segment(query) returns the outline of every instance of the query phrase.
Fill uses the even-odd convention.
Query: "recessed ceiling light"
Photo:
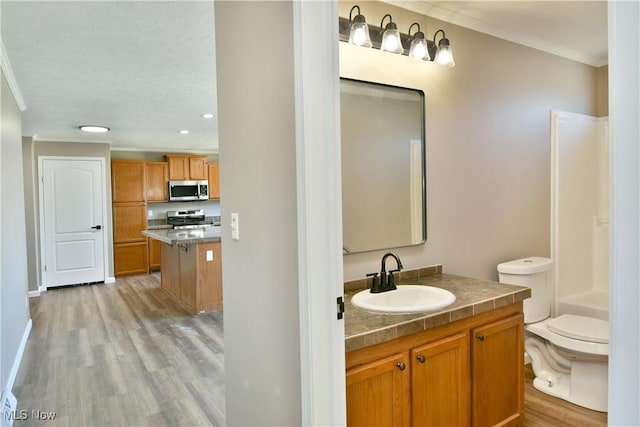
[[[178,133],[182,135],[186,135],[189,134],[189,130],[185,129],[181,129],[183,130],[179,130]]]
[[[83,126],[79,126],[79,129],[86,132],[96,133],[100,133],[109,132],[110,128],[102,126],[92,125],[81,125]]]
[[[205,113],[204,115],[203,113],[201,117],[206,119],[210,119],[214,118],[214,115],[210,113]]]

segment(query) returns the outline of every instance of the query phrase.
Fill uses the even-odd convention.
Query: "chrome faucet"
[[[396,289],[393,273],[400,272],[403,267],[401,262],[398,256],[390,252],[382,256],[380,276],[379,278],[377,273],[372,273],[365,275],[368,277],[372,277],[372,282],[371,293],[377,293],[384,292]],[[396,269],[388,272],[386,270],[386,261],[388,257],[393,257],[396,262]]]

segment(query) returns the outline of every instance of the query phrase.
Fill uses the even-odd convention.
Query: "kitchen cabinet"
[[[519,425],[524,417],[524,363],[522,303],[517,303],[452,323],[346,353],[347,413],[347,425],[352,426],[382,425],[447,426]]]
[[[131,202],[145,202],[145,161],[139,160],[112,160],[111,165],[112,189],[112,203]]]
[[[147,246],[146,241],[142,242],[115,244],[114,247],[114,273],[116,277],[137,274],[144,274],[148,273]]]
[[[190,155],[168,154],[164,157],[167,158],[169,178],[171,180],[208,180],[208,157],[203,155]]]
[[[220,199],[219,171],[219,163],[215,162],[216,163],[208,163],[208,171],[209,199]]]
[[[167,162],[146,162],[146,200],[149,202],[162,202],[168,200],[168,182],[169,178],[168,171],[168,166]]]
[[[147,228],[146,203],[120,203],[113,204],[112,208],[114,231],[114,243],[146,242],[146,238],[141,235],[141,231]]]
[[[161,242],[157,240],[149,238],[147,242],[149,256],[148,254],[149,262],[149,270],[159,270],[161,267]]]
[[[182,243],[170,245],[166,243],[161,243],[161,261],[162,265],[161,286],[165,290],[190,311],[194,313],[221,311],[223,307],[222,292],[222,277],[221,246],[220,241],[214,242],[190,243]]]
[[[513,425],[517,425],[521,423],[524,410],[524,379],[523,374],[524,334],[523,315],[520,314],[476,328],[472,332],[472,399],[473,405],[472,426]]]

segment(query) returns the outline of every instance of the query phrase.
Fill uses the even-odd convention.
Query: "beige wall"
[[[0,371],[2,392],[8,386],[12,386],[11,370],[16,360],[24,334],[29,324],[30,313],[27,304],[27,285],[28,281],[23,178],[22,168],[21,129],[21,113],[6,80],[4,72],[0,72],[0,85],[1,102],[0,111],[0,149],[0,184],[1,188],[0,231],[1,240],[0,247],[0,326]]]
[[[239,214],[240,241],[232,241],[229,226],[222,229],[226,395],[226,424],[232,426],[301,425],[301,399],[300,330],[298,286],[295,125],[293,47],[293,4],[289,1],[259,1],[231,2],[215,2],[215,23],[217,35],[216,43],[220,154],[221,208],[223,223],[228,222],[232,211]],[[238,31],[250,22],[252,31]]]
[[[503,261],[531,255],[550,256],[549,236],[550,194],[549,123],[550,109],[556,109],[592,115],[597,115],[597,75],[596,68],[436,20],[382,3],[364,1],[360,10],[374,26],[385,13],[391,13],[403,33],[412,22],[419,22],[429,39],[438,28],[444,29],[453,49],[456,65],[453,69],[441,69],[430,63],[416,63],[408,58],[340,43],[341,76],[422,89],[426,97],[427,213],[427,240],[426,245],[395,250],[408,268],[442,263],[445,272],[487,279],[497,279],[496,265]],[[345,281],[362,277],[365,273],[377,271],[383,251],[343,256]],[[352,3],[339,2],[340,16],[347,16]]]
[[[604,117],[609,115],[609,102],[608,85],[608,66],[604,66],[597,68],[597,117]]]
[[[25,180],[31,182],[31,186],[28,190],[25,202],[27,219],[28,255],[30,260],[29,267],[29,291],[36,291],[41,280],[37,268],[40,264],[39,203],[38,156],[92,157],[101,157],[105,159],[106,171],[107,201],[111,201],[110,158],[110,145],[103,143],[76,143],[41,141],[34,141],[30,138],[23,138],[23,156],[25,167]],[[109,224],[109,231],[106,235],[108,251],[108,263],[106,270],[108,277],[114,277],[113,262],[113,236],[111,228],[112,220],[111,204],[107,202],[107,216],[104,223]]]

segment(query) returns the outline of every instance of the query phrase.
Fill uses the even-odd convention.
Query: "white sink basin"
[[[441,288],[417,285],[401,285],[395,290],[379,293],[371,293],[369,289],[364,290],[354,295],[351,301],[353,305],[369,311],[398,314],[415,313],[439,310],[452,304],[456,299],[455,295],[449,291]]]

